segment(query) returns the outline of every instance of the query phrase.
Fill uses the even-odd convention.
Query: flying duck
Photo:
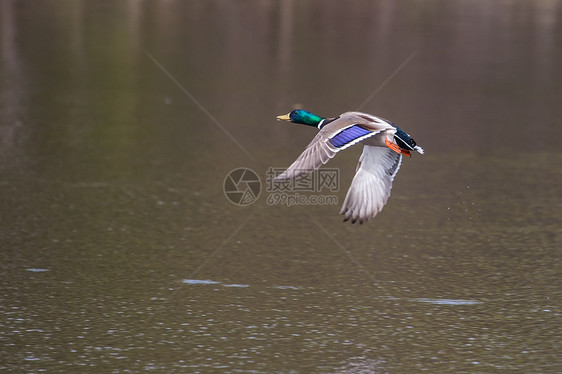
[[[376,216],[380,212],[390,196],[393,181],[400,167],[403,155],[411,157],[411,151],[416,151],[422,155],[425,151],[417,145],[413,138],[392,122],[376,116],[360,112],[346,112],[335,118],[324,118],[304,110],[298,109],[284,115],[278,116],[277,119],[316,127],[320,130],[299,157],[284,172],[273,179],[279,181],[295,178],[310,173],[329,161],[336,153],[353,145],[360,143],[364,145],[362,154],[359,159],[356,172],[341,209],[339,213],[344,215],[344,221],[358,222],[361,224]]]

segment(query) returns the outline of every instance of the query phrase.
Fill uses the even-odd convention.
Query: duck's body
[[[329,161],[336,153],[358,143],[364,144],[364,148],[357,167],[356,173],[341,209],[340,214],[344,214],[344,221],[350,220],[353,224],[357,221],[362,223],[372,218],[381,210],[388,200],[392,186],[392,182],[399,169],[402,159],[402,155],[410,156],[410,151],[414,150],[423,155],[423,149],[417,145],[411,137],[396,125],[382,118],[359,112],[347,112],[335,118],[323,118],[303,110],[296,110],[277,119],[318,127],[320,131],[293,164],[275,179],[280,180],[295,178],[301,175],[310,173]]]

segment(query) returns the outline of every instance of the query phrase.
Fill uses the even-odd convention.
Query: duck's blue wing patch
[[[367,137],[372,134],[372,132],[358,125],[353,125],[344,129],[343,129],[327,140],[335,147],[338,148],[344,148],[349,145],[356,143],[358,141],[362,140],[361,138]]]

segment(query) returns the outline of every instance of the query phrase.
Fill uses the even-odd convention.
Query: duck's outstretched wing
[[[390,131],[393,135],[396,130],[392,125],[381,119],[364,115],[358,115],[354,112],[350,112],[343,114],[338,118],[332,120],[324,126],[302,153],[288,169],[274,179],[277,180],[283,180],[295,178],[301,175],[310,173],[329,161],[338,152],[364,140],[385,131]]]
[[[386,147],[382,147],[364,146],[363,151],[358,163],[357,170],[340,211],[344,216],[344,221],[351,220],[352,224],[358,221],[362,224],[372,218],[381,211],[390,196],[393,180],[399,169],[402,161],[402,156]]]

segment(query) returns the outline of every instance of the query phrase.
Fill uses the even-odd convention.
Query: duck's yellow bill
[[[291,121],[290,120],[290,115],[289,115],[290,113],[287,114],[283,115],[282,115],[275,117],[279,120]]]

